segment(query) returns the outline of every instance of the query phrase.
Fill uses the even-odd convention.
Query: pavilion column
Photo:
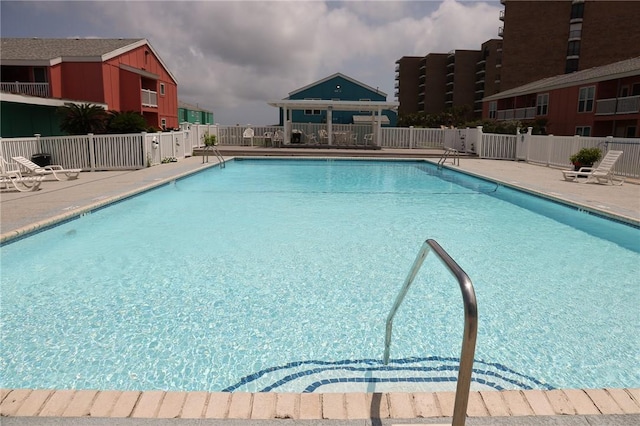
[[[283,145],[287,143],[290,139],[290,118],[289,116],[290,112],[288,108],[284,106],[283,111],[283,115],[284,119],[283,126],[284,124],[283,135],[283,139],[282,143]]]
[[[382,120],[381,115],[382,109],[378,107],[377,112],[376,135],[376,144],[381,147],[381,126]]]
[[[328,107],[327,112],[327,125],[328,141],[328,145],[331,146],[332,144],[333,135],[332,124],[332,112],[333,108],[332,107]]]

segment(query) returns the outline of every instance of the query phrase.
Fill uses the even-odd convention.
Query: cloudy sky
[[[433,1],[242,1],[13,1],[1,0],[0,7],[2,37],[21,37],[64,38],[68,37],[147,38],[177,79],[180,100],[212,110],[217,123],[262,125],[278,123],[278,109],[268,106],[266,101],[286,98],[290,92],[338,72],[387,93],[387,100],[394,101],[395,61],[403,56],[423,56],[432,52],[445,53],[453,49],[479,49],[482,42],[498,36],[500,1],[467,1],[455,0]]]

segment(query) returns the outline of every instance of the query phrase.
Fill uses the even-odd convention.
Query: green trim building
[[[202,124],[214,124],[214,117],[213,112],[203,109],[198,106],[179,101],[178,104],[178,119],[179,123],[186,123],[184,122],[195,124],[195,123]]]

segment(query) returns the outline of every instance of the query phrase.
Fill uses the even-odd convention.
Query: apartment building
[[[428,59],[416,66],[417,60],[405,61],[405,57],[396,61],[396,97],[400,104],[399,110],[400,114],[423,111],[429,114],[438,113],[452,106],[471,105],[476,117],[481,117],[483,98],[545,78],[606,65],[640,55],[640,31],[637,26],[640,15],[640,1],[592,0],[500,0],[504,8],[498,16],[502,24],[497,33],[500,38],[488,40],[482,43],[478,60],[474,63],[467,54],[460,54],[460,60],[448,59],[454,62],[454,74],[449,67],[439,71],[435,66],[430,69]],[[445,72],[445,98],[443,103],[440,90],[442,77],[438,72]],[[473,87],[467,84],[468,79],[461,76],[474,73],[476,77]],[[424,58],[443,54],[431,53]],[[417,92],[418,104],[414,104]],[[416,71],[418,75],[417,85],[415,79]],[[472,52],[457,50],[453,52]]]
[[[640,137],[640,56],[602,66],[546,78],[494,94],[484,99],[484,118],[500,120],[525,120],[544,119],[546,123],[546,131],[551,134],[566,136],[576,135],[591,136]]]

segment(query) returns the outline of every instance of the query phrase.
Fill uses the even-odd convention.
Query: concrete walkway
[[[450,423],[453,397],[451,392],[415,394],[279,394],[147,392],[17,390],[1,389],[0,394],[0,412],[2,425],[160,425],[280,426],[284,423],[297,426],[387,426],[406,423],[419,424]],[[81,173],[80,178],[72,181],[45,181],[38,192],[24,193],[3,190],[0,195],[1,239],[5,242],[45,227],[215,165],[215,160],[203,164],[201,157],[193,157],[136,171]],[[583,390],[471,392],[466,425],[640,425],[640,389]],[[565,182],[559,170],[525,163],[462,158],[459,165],[452,168],[512,185],[632,223],[640,226],[640,185],[627,181],[622,187]],[[288,157],[302,155],[359,157],[362,152],[346,150],[289,150],[269,149],[267,155]],[[407,150],[367,151],[381,158],[407,158]],[[437,161],[439,154],[437,150],[411,150],[410,155]],[[258,149],[233,147],[235,155],[259,156],[266,155]]]

